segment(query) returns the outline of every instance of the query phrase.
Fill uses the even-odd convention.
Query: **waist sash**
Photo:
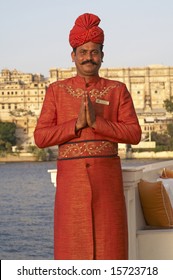
[[[76,159],[80,158],[99,157],[114,157],[118,155],[118,147],[117,143],[110,142],[105,140],[85,140],[87,141],[69,142],[59,146],[59,151],[58,160]]]

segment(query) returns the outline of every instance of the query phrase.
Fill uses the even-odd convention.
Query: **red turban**
[[[72,48],[75,48],[86,43],[90,41],[95,42],[93,43],[103,44],[104,40],[104,34],[103,30],[99,27],[98,26],[100,22],[100,18],[97,16],[93,14],[85,13],[77,18],[74,26],[70,32],[69,37],[69,41]]]

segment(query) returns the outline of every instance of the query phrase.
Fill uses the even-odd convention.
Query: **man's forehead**
[[[96,50],[100,49],[100,44],[92,43],[87,43],[82,45],[76,48],[79,50]]]

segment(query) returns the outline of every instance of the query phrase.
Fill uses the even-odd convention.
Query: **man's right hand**
[[[82,129],[87,126],[86,113],[86,95],[83,95],[82,98],[80,109],[78,117],[76,124],[76,128],[75,126],[76,132],[81,129]]]

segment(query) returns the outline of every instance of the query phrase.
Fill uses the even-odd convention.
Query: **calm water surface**
[[[0,259],[53,259],[53,213],[55,188],[53,186],[50,181],[50,176],[47,171],[49,169],[56,168],[56,162],[45,162],[43,163],[10,163],[0,164],[0,213],[1,217],[0,222]]]
[[[13,259],[13,260],[22,259],[53,259],[53,215],[54,203],[55,189],[50,180],[50,175],[47,170],[56,168],[56,162],[41,162],[35,163],[10,163],[0,164],[0,213],[1,217],[0,222],[0,259],[8,260]],[[122,160],[122,166],[137,166],[147,164],[150,160]]]

